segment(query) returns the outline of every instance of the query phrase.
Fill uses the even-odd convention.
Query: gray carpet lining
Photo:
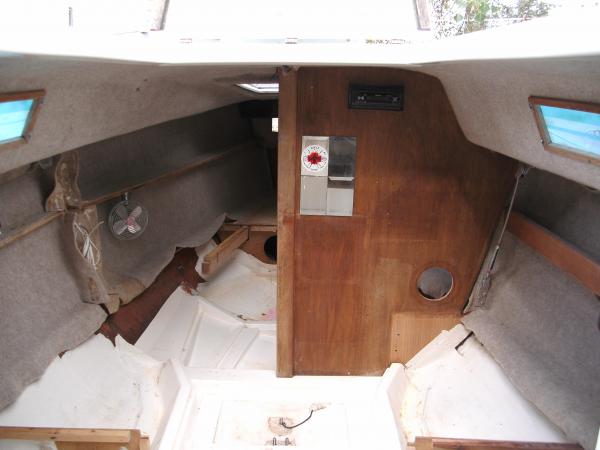
[[[65,222],[57,220],[0,251],[0,355],[0,409],[12,402],[27,385],[39,378],[46,368],[58,353],[75,347],[88,338],[102,323],[107,317],[101,307],[84,302],[77,274],[69,270],[70,264],[66,250]]]
[[[518,389],[571,439],[589,450],[595,447],[600,421],[600,331],[597,326],[600,315],[600,301],[574,278],[563,272],[523,243],[511,233],[506,233],[494,270],[486,308],[469,313],[462,322],[471,329],[499,363]]]
[[[44,213],[45,200],[52,190],[54,185],[53,178],[53,168],[43,170],[38,167],[23,175],[0,184],[0,221],[3,231],[21,226],[34,218],[38,217]]]
[[[249,121],[241,119],[236,106],[160,125],[92,145],[80,150],[81,167],[79,182],[84,194],[95,195],[94,189],[105,190],[105,183],[122,184],[164,173],[192,159],[220,148],[245,143],[244,149],[193,171],[133,191],[129,197],[149,209],[149,224],[143,235],[132,241],[118,241],[103,223],[100,227],[101,272],[94,271],[75,250],[72,223],[74,214],[70,213],[0,250],[0,409],[13,402],[25,387],[40,377],[57,353],[76,347],[95,332],[106,318],[104,310],[94,303],[107,303],[115,310],[114,301],[130,301],[151,283],[172,258],[176,247],[195,247],[208,241],[222,224],[226,213],[263,196],[271,196],[273,187],[266,152],[253,141]],[[54,169],[38,170],[0,183],[0,221],[12,227],[43,213],[44,201],[54,186],[47,179]],[[111,208],[119,198],[97,206],[98,220],[105,221]]]
[[[521,182],[518,195],[515,202],[515,209],[523,213],[536,222],[572,244],[591,256],[600,262],[600,192],[553,174],[533,168]]]

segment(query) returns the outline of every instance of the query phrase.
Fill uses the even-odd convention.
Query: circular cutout
[[[277,259],[277,237],[276,235],[268,238],[265,242],[264,247],[264,251],[267,256],[268,257],[274,261],[278,260]]]
[[[426,299],[430,301],[440,301],[448,295],[452,289],[453,285],[453,275],[447,270],[440,267],[431,267],[421,273],[417,281],[417,287],[421,295]]]

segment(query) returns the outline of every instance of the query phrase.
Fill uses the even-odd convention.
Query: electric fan
[[[148,213],[146,208],[139,204],[130,200],[128,194],[125,194],[122,201],[116,204],[110,211],[108,219],[108,225],[111,232],[115,238],[122,240],[130,240],[135,239],[142,235],[146,228],[148,223]]]

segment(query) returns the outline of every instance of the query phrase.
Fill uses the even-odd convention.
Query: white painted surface
[[[207,282],[199,285],[198,292],[201,296],[218,306],[247,321],[266,321],[275,324],[276,312],[276,285],[277,269],[276,265],[267,264],[241,250],[236,250],[232,258],[225,267]],[[196,269],[200,273],[201,258]]]
[[[194,31],[162,31],[113,35],[106,33],[84,33],[71,30],[48,33],[14,30],[0,32],[0,52],[7,54],[40,54],[98,58],[167,64],[219,64],[238,65],[253,64],[276,65],[288,64],[293,65],[376,65],[395,66],[452,61],[485,60],[509,58],[526,58],[589,55],[598,55],[600,51],[600,30],[597,26],[600,8],[589,8],[570,15],[549,17],[496,29],[434,41],[416,42],[405,45],[369,45],[360,40],[343,43],[304,43],[292,44],[261,42],[247,38],[211,40]]]
[[[109,427],[140,428],[151,436],[154,450],[215,449],[265,449],[273,438],[286,439],[268,427],[269,417],[284,417],[295,424],[308,416],[312,404],[323,404],[325,408],[314,412],[311,419],[287,435],[300,449],[405,449],[415,436],[428,436],[533,441],[564,442],[564,436],[528,402],[520,395],[485,349],[472,336],[456,351],[455,347],[468,333],[462,324],[441,334],[416,355],[407,365],[393,364],[382,377],[297,376],[292,378],[276,378],[275,373],[275,330],[273,324],[261,322],[248,323],[199,296],[190,295],[179,289],[172,294],[134,348],[119,339],[116,349],[103,337],[97,336],[54,362],[41,380],[29,387],[15,405],[0,414],[0,425]],[[256,298],[250,282],[240,293],[239,303],[243,305],[243,293],[248,291],[248,302]],[[39,444],[33,444],[2,448],[23,450],[38,449]],[[150,357],[168,361],[165,365]],[[225,277],[218,283],[231,281]]]
[[[180,360],[186,367],[202,369],[233,369],[238,368],[246,370],[261,369],[275,370],[275,358],[276,340],[274,323],[264,322],[249,323],[237,317],[231,312],[223,310],[199,296],[191,295],[179,288],[173,293],[135,345],[154,358],[165,361],[171,359]]]
[[[75,427],[104,428],[136,428],[151,436],[156,435],[164,416],[165,410],[162,400],[163,389],[158,384],[164,364],[151,358],[127,343],[119,336],[114,347],[103,335],[95,335],[79,347],[54,360],[40,380],[30,385],[12,405],[0,412],[0,426]],[[3,443],[2,448],[10,448]]]
[[[461,324],[451,330],[442,333],[406,364],[406,383],[399,419],[408,441],[413,441],[415,436],[434,436],[458,438],[551,442],[567,442],[563,433],[559,430],[519,393],[504,374],[499,366],[473,335],[456,351],[455,346],[467,336],[468,332]]]
[[[337,448],[342,449],[383,448],[376,445],[382,437],[373,432],[373,417],[374,399],[379,383],[379,377],[295,377],[291,379],[277,379],[272,371],[235,371],[238,376],[233,376],[231,371],[225,372],[222,378],[216,372],[188,372],[193,382],[194,398],[190,400],[189,415],[177,441],[172,444],[180,447],[160,447],[165,448],[198,449],[265,448],[265,443],[275,436],[268,426],[268,417],[289,417],[295,424],[308,416],[311,405],[317,403],[326,405],[325,409],[314,412],[310,420],[287,435],[296,442],[296,446],[302,448]]]

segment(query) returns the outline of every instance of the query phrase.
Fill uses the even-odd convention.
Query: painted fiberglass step
[[[275,369],[275,325],[268,323],[248,323],[229,312],[223,310],[198,296],[188,294],[181,289],[177,289],[166,302],[150,325],[135,345],[154,358],[164,361],[171,358],[181,361],[184,366],[188,367],[208,369],[214,368],[225,369]]]

